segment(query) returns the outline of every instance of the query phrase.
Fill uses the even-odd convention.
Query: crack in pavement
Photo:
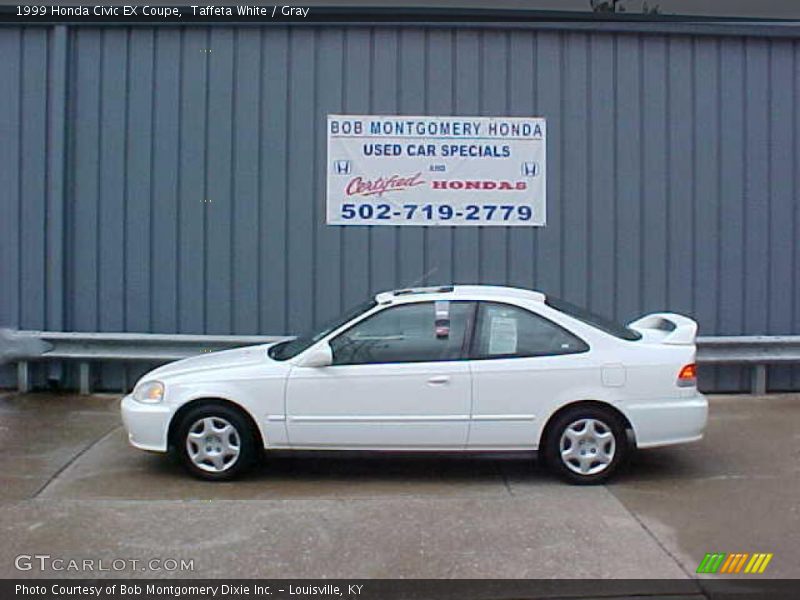
[[[669,556],[681,571],[685,574],[687,578],[696,581],[697,579],[694,574],[687,570],[682,562],[660,539],[633,510],[630,509],[612,490],[608,485],[602,486],[608,491],[609,495],[615,499],[623,509],[626,512],[633,518],[646,533],[659,547],[665,553]],[[701,589],[698,583],[698,587]]]
[[[34,499],[38,497],[54,482],[72,465],[80,458],[89,451],[107,438],[118,429],[123,426],[117,423],[95,440],[91,442],[83,448],[72,457],[63,465],[59,468],[42,484],[30,498]]]

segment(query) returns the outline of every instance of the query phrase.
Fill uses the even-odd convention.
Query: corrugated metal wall
[[[295,333],[332,316],[375,291],[415,283],[476,282],[535,287],[622,320],[663,308],[696,316],[703,334],[800,334],[800,212],[797,207],[798,161],[798,43],[792,39],[488,29],[323,27],[214,28],[0,28],[0,254],[0,323],[28,329],[259,334]],[[548,120],[548,226],[544,229],[333,227],[324,225],[325,117],[328,112],[545,116]],[[746,375],[732,369],[704,375],[705,389],[730,390],[747,386]],[[773,389],[800,389],[800,373],[774,368],[769,379]],[[120,372],[108,366],[101,385],[117,386]]]

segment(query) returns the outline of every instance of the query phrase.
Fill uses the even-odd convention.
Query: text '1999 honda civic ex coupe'
[[[695,350],[696,322],[673,313],[653,313],[622,327],[538,292],[504,287],[460,285],[409,289],[381,293],[312,335],[180,360],[148,372],[122,401],[122,416],[132,446],[155,452],[175,451],[192,474],[208,480],[229,480],[260,459],[263,449],[469,452],[537,450],[552,470],[571,483],[600,483],[612,475],[635,448],[649,448],[700,440],[707,421],[708,403],[696,386]]]

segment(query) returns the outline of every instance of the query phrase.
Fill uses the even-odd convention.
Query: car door
[[[366,318],[330,340],[334,363],[326,367],[293,367],[288,379],[286,394],[288,436],[291,447],[324,447],[390,449],[454,449],[466,446],[471,400],[471,383],[468,363],[464,359],[474,304],[466,302],[418,301],[388,307]]]
[[[470,352],[473,381],[473,411],[468,443],[468,448],[527,449],[535,447],[543,417],[568,394],[582,386],[592,364],[588,345],[580,338],[547,318],[518,306],[494,302],[480,302],[474,336]]]

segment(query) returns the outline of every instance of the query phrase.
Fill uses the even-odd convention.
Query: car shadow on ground
[[[267,452],[239,481],[256,482],[269,482],[288,481],[314,483],[328,482],[362,484],[369,482],[398,483],[415,483],[490,484],[505,480],[525,484],[558,482],[542,462],[533,454],[519,454],[499,455],[485,454],[464,456],[444,454],[338,451]],[[673,479],[696,479],[710,475],[692,455],[675,448],[664,448],[636,452],[608,484],[632,484]],[[146,464],[142,466],[156,477],[191,477],[174,456],[146,455],[141,457]]]
[[[534,493],[539,489],[566,485],[551,475],[532,453],[495,453],[473,454],[329,451],[269,451],[248,473],[233,481],[212,483],[191,477],[175,457],[141,452],[129,447],[123,429],[117,428],[101,438],[64,470],[56,474],[35,496],[46,498],[108,499],[284,499],[391,496],[461,497]],[[673,448],[637,453],[630,465],[616,476],[609,484],[637,487],[651,481],[692,479],[705,475],[695,464],[697,456]]]
[[[351,451],[273,451],[264,453],[263,457],[242,477],[242,481],[268,481],[289,480],[315,482],[332,481],[359,483],[371,481],[421,483],[430,482],[449,482],[454,484],[475,483],[494,483],[506,477],[524,481],[551,480],[551,476],[533,454],[512,454],[500,456],[485,454],[463,456],[457,454]],[[175,456],[148,455],[143,457],[153,474],[190,477]]]
[[[327,480],[352,481],[416,482],[421,483],[432,481],[460,484],[467,483],[493,483],[505,477],[533,479],[549,478],[547,473],[540,468],[533,456],[492,457],[484,455],[468,456],[433,454],[363,452],[316,452],[268,453],[251,473],[248,478],[280,479],[285,478],[314,481]]]

